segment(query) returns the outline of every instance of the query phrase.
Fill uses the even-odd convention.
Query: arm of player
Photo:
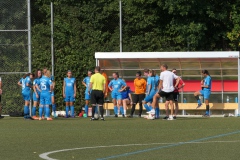
[[[203,84],[200,86],[203,88],[209,88],[210,82],[208,78],[206,81],[205,79],[205,85]]]
[[[122,87],[121,91],[120,89],[119,92],[121,92],[127,88],[127,85],[124,85],[126,86]]]
[[[82,82],[82,83],[86,88],[87,86],[87,85],[85,81],[85,78]]]
[[[146,94],[149,95],[150,93],[150,92],[152,85],[150,84],[149,83],[147,89],[148,87],[147,92]]]
[[[178,85],[180,80],[180,76],[179,78],[178,76],[174,78],[176,78],[176,83],[174,87],[177,88]]]
[[[132,103],[132,97],[130,92],[129,91],[128,95],[130,99],[131,105]]]
[[[37,98],[39,98],[39,96],[37,92],[36,85],[33,85],[33,87],[34,93],[35,93]]]
[[[74,83],[74,99],[76,96],[76,89],[77,91],[76,80]]]
[[[91,82],[89,83],[88,94],[90,94],[90,92],[92,89],[92,84],[94,83]]]
[[[62,95],[63,93],[63,98],[65,98],[65,81],[63,79],[63,88],[62,93],[63,91]]]
[[[108,86],[109,90],[112,92],[113,91],[112,86],[112,81],[111,81]]]

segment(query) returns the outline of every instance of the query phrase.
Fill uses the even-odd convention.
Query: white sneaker
[[[167,120],[174,120],[172,115],[170,116],[169,117]]]
[[[153,109],[150,111],[145,113],[150,114],[155,114],[155,110]]]

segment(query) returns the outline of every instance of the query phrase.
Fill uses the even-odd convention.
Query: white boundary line
[[[157,143],[141,144],[133,144],[117,145],[101,146],[85,147],[78,148],[66,149],[52,151],[43,153],[39,155],[39,157],[45,160],[58,160],[56,159],[50,158],[48,155],[56,153],[69,151],[78,150],[92,149],[103,148],[118,147],[135,146],[143,146],[152,145],[169,144],[167,145],[172,144],[196,144],[213,143],[239,143],[240,141],[240,140],[236,140],[238,141],[216,141],[200,142],[184,142],[168,143]]]

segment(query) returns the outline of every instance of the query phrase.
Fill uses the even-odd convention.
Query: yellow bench
[[[234,110],[236,115],[238,111],[238,103],[210,103],[210,110]],[[203,104],[203,106],[198,109],[196,109],[197,103],[179,103],[179,110],[181,110],[183,115],[185,114],[185,111],[190,110],[205,110],[205,104]],[[104,108],[106,111],[106,115],[110,115],[110,110],[113,110],[114,108],[114,107],[113,103],[106,103],[104,104]],[[160,110],[165,110],[165,103],[159,103]],[[139,105],[137,103],[136,108],[136,110],[139,109]],[[128,109],[131,109],[131,105],[130,106],[129,104]],[[144,106],[143,109],[145,110]]]

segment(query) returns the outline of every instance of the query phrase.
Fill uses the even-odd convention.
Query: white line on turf
[[[131,144],[117,145],[101,146],[85,147],[77,148],[65,149],[52,151],[43,153],[39,155],[39,157],[45,160],[56,160],[58,159],[50,158],[49,155],[52,154],[62,152],[78,150],[93,149],[102,148],[119,147],[135,146],[139,146],[156,145],[162,145],[160,144],[165,145],[182,143],[185,144],[196,144],[213,143],[239,143],[240,141],[240,140],[236,141],[215,141],[199,142],[181,142],[165,143],[156,143],[140,144]]]

